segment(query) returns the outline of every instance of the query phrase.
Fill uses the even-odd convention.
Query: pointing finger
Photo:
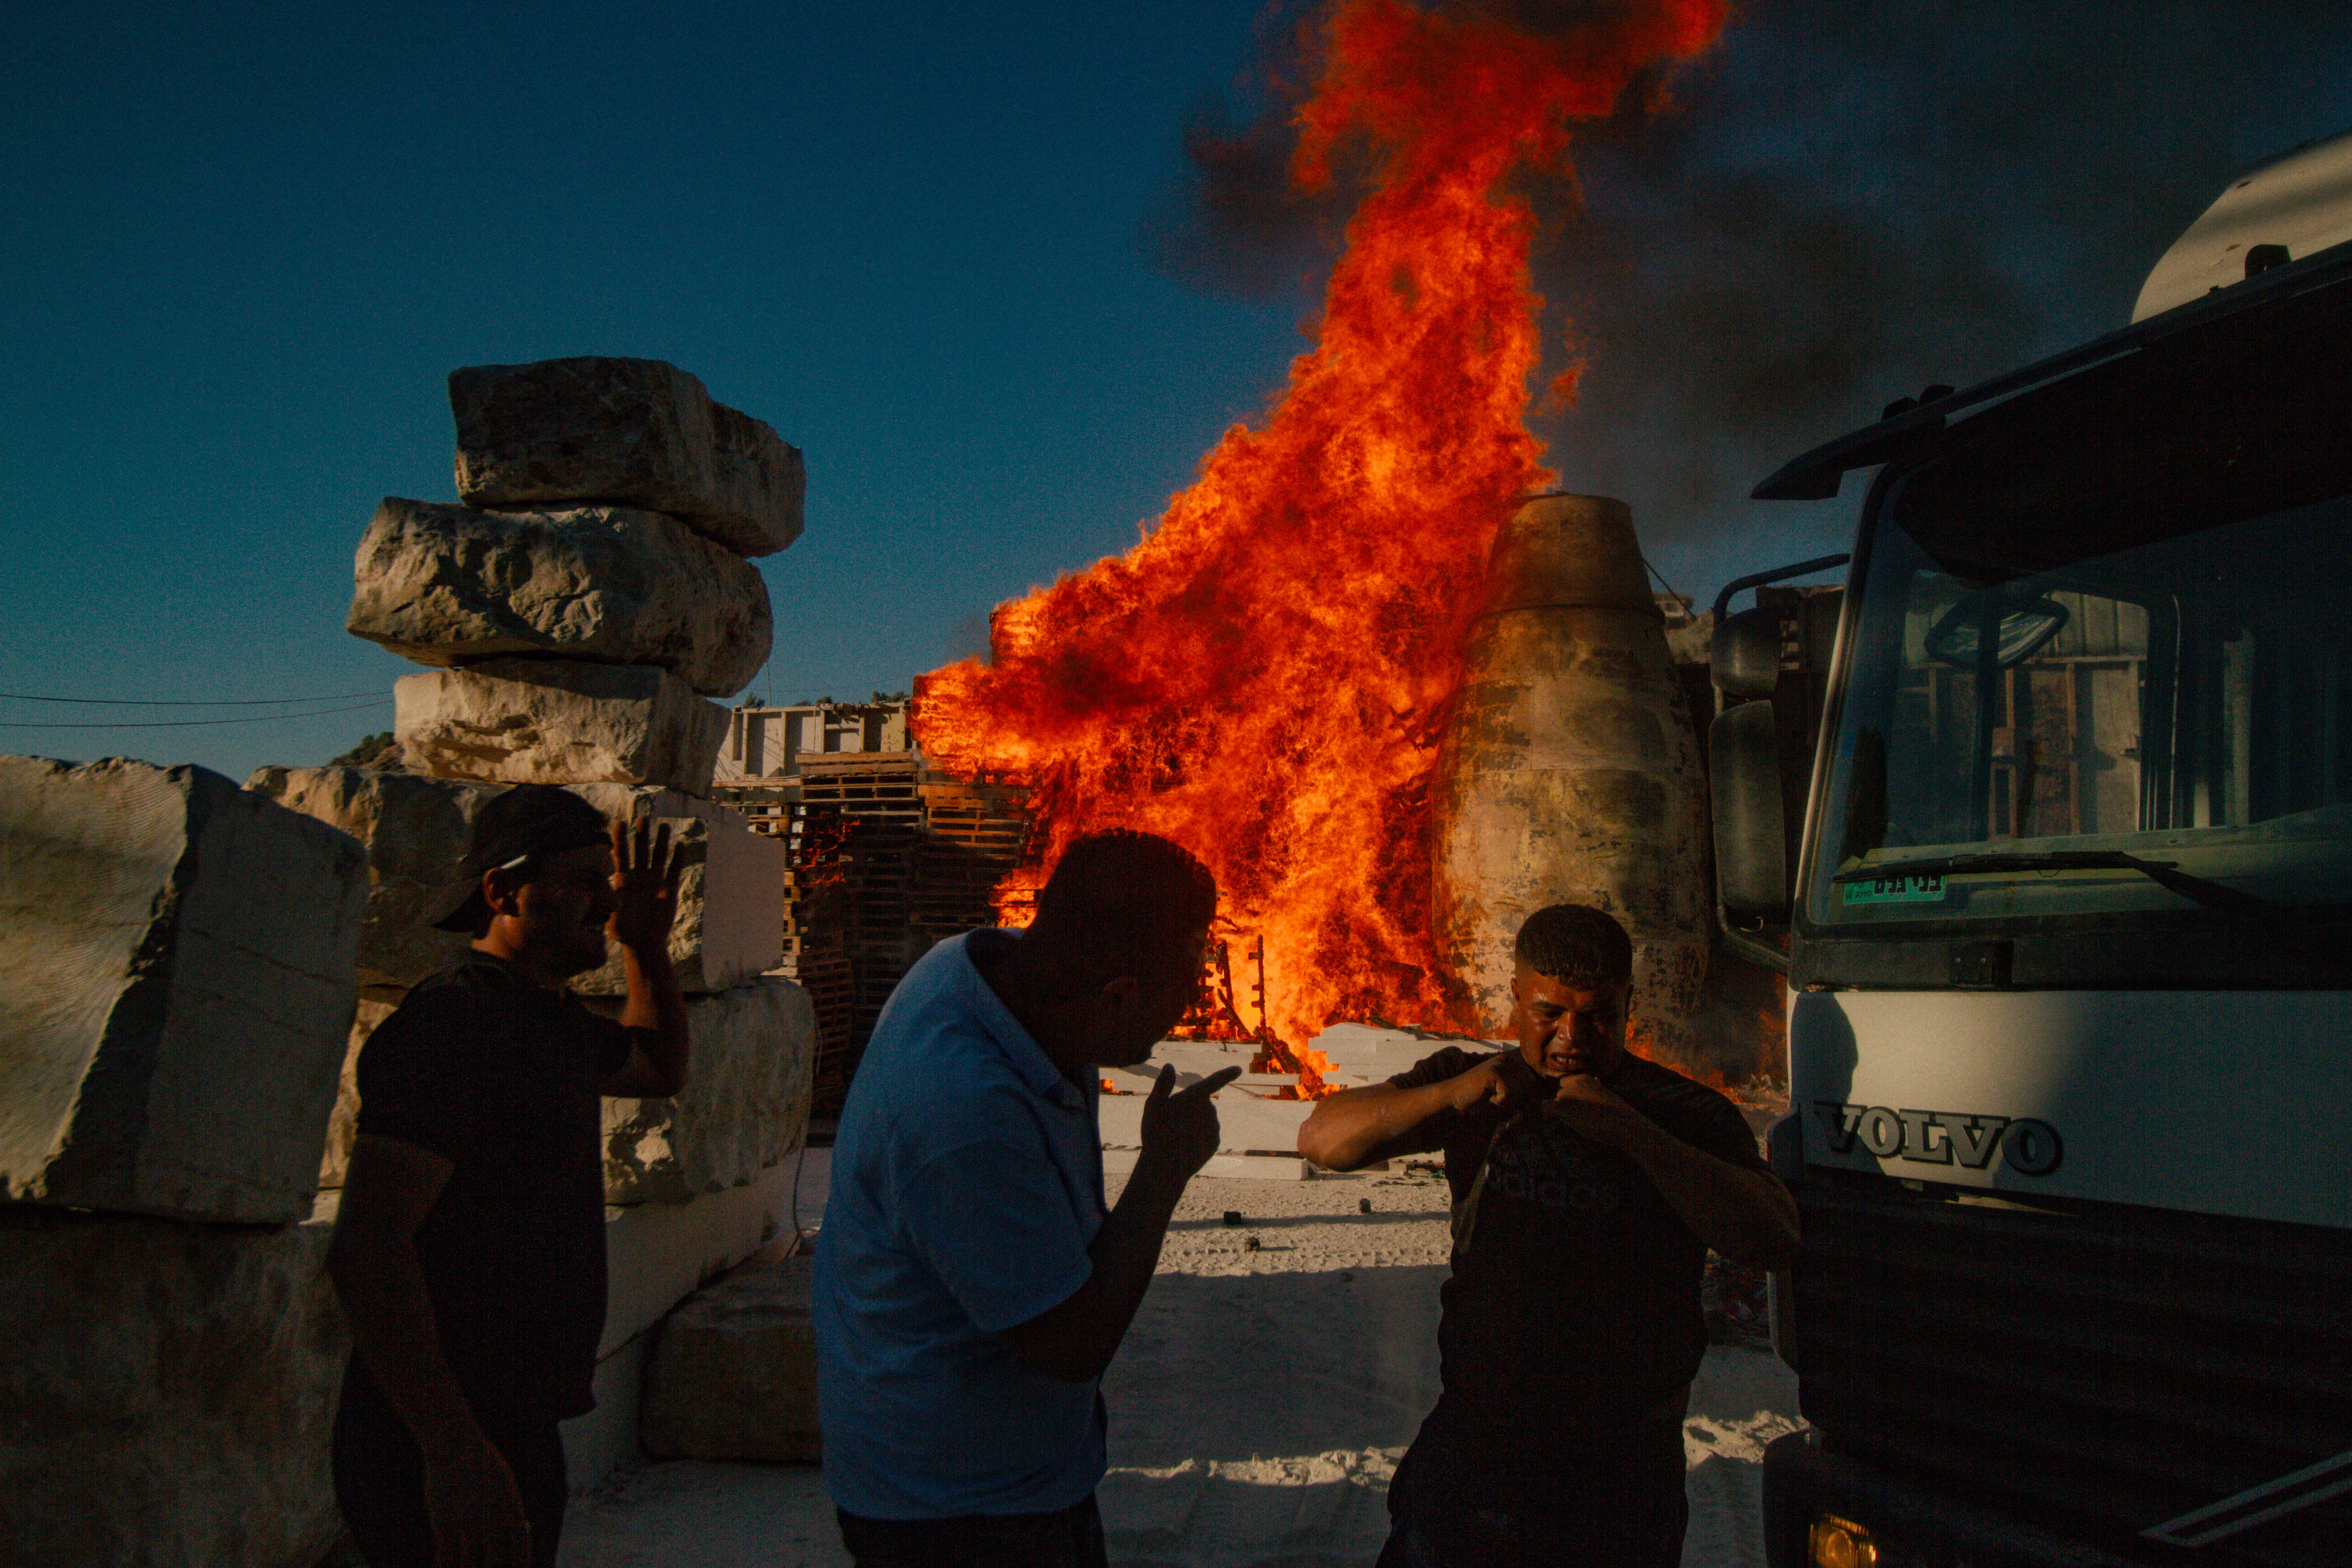
[[[1243,1070],[1238,1065],[1222,1068],[1185,1089],[1181,1093],[1184,1097],[1206,1097],[1213,1094],[1237,1079]]]

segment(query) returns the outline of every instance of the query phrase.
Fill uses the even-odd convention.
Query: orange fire
[[[1595,21],[1538,37],[1476,7],[1439,14],[1400,0],[1333,0],[1319,19],[1322,65],[1315,93],[1298,112],[1291,178],[1309,191],[1328,184],[1336,155],[1368,155],[1375,178],[1349,223],[1312,348],[1293,363],[1286,392],[1261,428],[1234,426],[1136,548],[998,608],[990,665],[964,660],[918,680],[914,727],[935,763],[965,776],[992,773],[1029,783],[1047,866],[1079,834],[1121,826],[1165,835],[1196,852],[1218,877],[1223,916],[1266,939],[1265,1026],[1315,1085],[1305,1044],[1328,1022],[1349,1017],[1462,1030],[1472,1021],[1463,996],[1439,967],[1431,929],[1427,791],[1494,531],[1526,493],[1553,481],[1523,420],[1540,347],[1528,259],[1535,214],[1504,182],[1519,170],[1567,179],[1570,121],[1606,115],[1642,67],[1696,55],[1720,33],[1727,0],[1621,0]],[[1023,902],[1040,875],[1032,870],[999,887],[999,904]],[[1573,368],[1554,387],[1573,395]]]

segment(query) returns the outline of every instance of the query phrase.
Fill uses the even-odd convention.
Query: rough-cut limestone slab
[[[366,847],[369,888],[356,960],[357,980],[366,987],[408,987],[455,963],[468,939],[431,929],[422,916],[453,878],[467,850],[475,816],[504,786],[430,778],[406,773],[344,767],[299,768],[267,766],[254,773],[247,789],[351,835]]]
[[[614,507],[500,513],[387,497],[358,546],[349,631],[422,664],[446,667],[516,655],[543,655],[610,664],[662,666],[709,696],[733,693],[754,675],[767,658],[773,626],[765,583],[748,562],[659,513]]]
[[[641,1396],[651,1333],[641,1332],[600,1358],[592,1376],[591,1392],[596,1405],[590,1413],[559,1423],[559,1434],[565,1455],[568,1491],[574,1497],[589,1491],[618,1467],[639,1458],[638,1430]],[[338,1568],[330,1563],[319,1568]]]
[[[309,1212],[355,997],[353,962],[365,887],[365,851],[351,837],[191,765],[166,770],[118,758],[85,764],[0,757],[0,1193],[9,1199],[198,1219],[279,1223]]]
[[[764,423],[713,401],[698,377],[661,361],[579,356],[527,364],[466,367],[451,373],[448,390],[457,434],[457,480],[459,493],[469,504],[489,507],[590,500],[626,504],[678,516],[702,533],[742,555],[760,556],[783,550],[803,531],[803,457]]]
[[[691,1051],[688,1083],[682,1094],[667,1099],[608,1099],[604,1102],[606,1199],[612,1205],[671,1203],[745,1184],[798,1148],[805,1132],[813,1079],[814,1009],[808,994],[796,982],[767,976],[749,985],[688,999]],[[590,1005],[616,1016],[623,1006],[619,998],[594,998]]]
[[[741,815],[717,807],[709,817],[667,817],[675,841],[684,844],[688,860],[681,881],[670,946],[673,964],[682,989],[689,993],[719,992],[754,981],[782,959],[786,849],[782,840],[754,832]],[[626,992],[623,961],[616,948],[604,968],[575,978],[572,988],[585,995],[621,995]]]
[[[1197,1178],[1266,1181],[1300,1181],[1312,1179],[1312,1169],[1297,1155],[1219,1153],[1212,1156],[1196,1173]],[[1139,1155],[1136,1149],[1104,1149],[1101,1156],[1106,1178],[1130,1174]]]
[[[506,786],[352,768],[293,769],[271,766],[256,771],[247,789],[351,834],[367,847],[370,888],[357,960],[359,982],[370,988],[405,988],[456,963],[468,939],[432,930],[421,918],[436,894],[451,881],[467,847],[474,815]],[[672,819],[674,831],[697,823],[719,869],[708,883],[689,866],[686,890],[716,886],[719,891],[683,904],[671,944],[672,959],[687,989],[715,988],[758,947],[761,915],[743,907],[760,894],[762,867],[781,860],[781,845],[752,833],[748,819],[733,810],[668,789],[605,784],[570,786],[605,815],[633,820],[644,815]],[[706,961],[701,946],[707,928],[721,936],[719,956]],[[771,923],[781,932],[781,910]]]
[[[318,1178],[320,1191],[339,1190],[343,1186],[355,1138],[359,1100],[356,1080],[356,1067],[361,1050],[371,1035],[395,1009],[399,1002],[394,995],[372,996],[362,994],[352,1026]]]
[[[1231,1155],[1268,1154],[1295,1157],[1298,1127],[1313,1110],[1312,1101],[1260,1098],[1232,1085],[1213,1097],[1219,1119],[1219,1152]],[[1150,1086],[1148,1079],[1132,1087],[1142,1091],[1103,1095],[1097,1104],[1100,1140],[1105,1149],[1139,1149],[1141,1118]],[[1122,1089],[1130,1089],[1131,1079],[1114,1078]]]
[[[607,1207],[608,1308],[597,1355],[607,1358],[651,1326],[682,1299],[792,1227],[793,1179],[800,1162],[793,1160],[774,1164],[750,1184],[675,1204],[646,1204]],[[814,1225],[821,1215],[806,1212],[802,1223]]]
[[[396,682],[394,731],[408,770],[436,776],[507,783],[607,782],[675,788],[689,794],[707,794],[728,723],[727,710],[696,696],[684,682],[660,667],[601,665],[547,658],[507,658],[455,669],[436,669],[406,677]]]
[[[1383,1081],[1415,1066],[1419,1061],[1451,1046],[1476,1054],[1511,1047],[1510,1041],[1428,1037],[1410,1031],[1357,1023],[1337,1023],[1328,1026],[1310,1043],[1310,1049],[1321,1055],[1331,1066],[1323,1074],[1327,1081],[1349,1087]]]
[[[652,1458],[812,1464],[821,1461],[811,1305],[811,1258],[803,1252],[780,1260],[750,1262],[683,1302],[659,1329],[647,1362],[640,1425],[642,1447]]]
[[[320,1218],[289,1226],[212,1226],[27,1206],[0,1210],[0,1561],[86,1568],[303,1568],[318,1560],[341,1530],[327,1468],[330,1433],[348,1341],[323,1270],[332,1206],[322,1204]]]

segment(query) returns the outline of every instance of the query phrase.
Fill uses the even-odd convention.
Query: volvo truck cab
[[[2250,170],[2156,268],[2131,327],[1981,386],[1896,405],[1882,422],[1795,458],[1757,489],[1759,499],[1833,495],[1845,472],[1871,468],[1810,770],[1770,709],[1780,629],[1758,612],[1718,617],[1714,667],[1727,702],[1710,734],[1722,917],[1733,946],[1788,974],[1791,1115],[1772,1131],[1772,1159],[1802,1206],[1804,1249],[1774,1291],[1777,1343],[1797,1372],[1806,1427],[1767,1453],[1765,1527],[1773,1568],[1992,1568],[1998,1564],[2352,1565],[2352,135]]]

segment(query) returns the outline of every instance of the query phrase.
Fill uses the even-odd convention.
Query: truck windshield
[[[2142,372],[2135,384],[2075,390],[2048,408],[2013,407],[1883,489],[1867,547],[1806,907],[1811,922],[1847,930],[2138,917],[2227,921],[2270,904],[2339,919],[2352,903],[2352,505],[2346,473],[2352,426],[2339,359],[2333,373],[2234,386]]]

